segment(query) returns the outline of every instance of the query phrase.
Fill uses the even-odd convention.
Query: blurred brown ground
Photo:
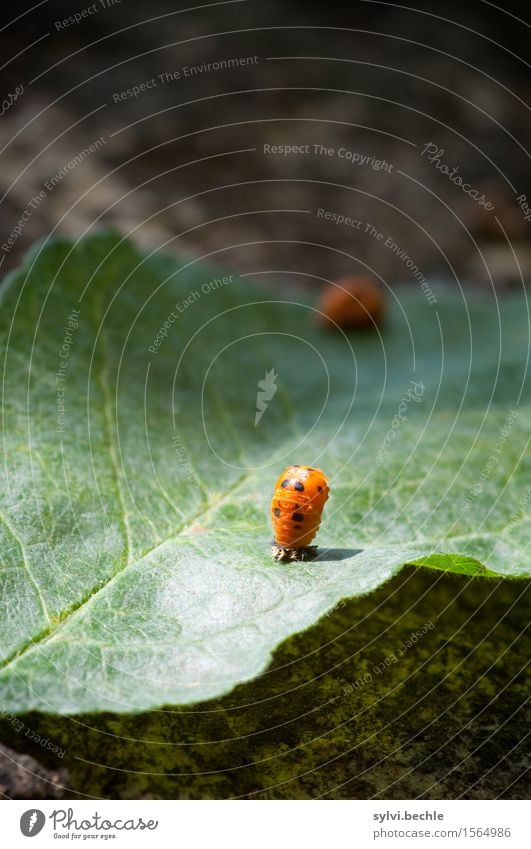
[[[426,276],[441,276],[468,285],[514,285],[531,264],[528,230],[514,193],[531,195],[527,148],[531,126],[529,106],[531,79],[525,60],[529,28],[484,2],[436,7],[421,3],[419,13],[389,4],[357,3],[345,9],[341,3],[233,2],[187,12],[179,4],[98,1],[97,11],[66,27],[59,22],[88,4],[46,3],[1,31],[3,57],[14,57],[2,70],[2,97],[24,84],[24,92],[0,120],[1,181],[0,231],[3,243],[32,199],[49,179],[101,136],[101,147],[65,174],[30,217],[6,258],[3,271],[15,264],[32,240],[56,232],[77,236],[95,224],[116,227],[143,246],[199,255],[214,253],[217,263],[247,272],[278,270],[290,272],[290,282],[311,285],[312,275],[330,278],[368,267],[392,286],[411,277],[403,261],[364,230],[370,223],[407,253]],[[493,212],[485,212],[420,154],[430,140],[445,152],[442,159],[495,205]],[[313,144],[346,149],[390,163],[391,171],[353,164],[336,156],[313,155]],[[242,66],[185,75],[184,67],[255,55]],[[309,145],[310,154],[283,156],[263,153],[263,144]],[[319,207],[362,221],[358,230],[317,217]],[[156,83],[138,96],[116,101],[119,93],[154,78]],[[506,239],[494,216],[499,218],[513,246]],[[180,79],[160,81],[179,70]],[[436,13],[456,23],[433,18]]]

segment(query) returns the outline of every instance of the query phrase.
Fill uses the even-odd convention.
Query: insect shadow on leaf
[[[363,549],[339,548],[330,548],[328,549],[320,550],[318,554],[314,559],[313,562],[331,562],[344,560],[362,553]]]

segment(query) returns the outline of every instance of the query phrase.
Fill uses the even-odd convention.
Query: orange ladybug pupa
[[[323,292],[319,301],[317,315],[317,322],[324,328],[349,330],[364,329],[373,330],[383,322],[386,306],[383,292],[377,280],[368,275],[357,275],[341,279],[328,285]]]
[[[329,494],[329,488],[326,476],[321,470],[308,466],[293,465],[287,467],[277,480],[271,504],[271,514],[274,532],[272,552],[274,560],[305,560],[315,555],[317,547],[310,544],[314,538],[320,525],[323,508]]]

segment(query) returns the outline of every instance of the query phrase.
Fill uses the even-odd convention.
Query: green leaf
[[[193,703],[220,695],[264,671],[277,644],[313,624],[343,598],[369,593],[408,563],[470,575],[521,577],[530,572],[529,380],[527,373],[529,322],[525,297],[467,299],[441,291],[431,306],[421,292],[394,295],[390,318],[381,335],[346,336],[318,330],[312,304],[295,291],[265,290],[202,262],[141,255],[116,235],[101,234],[73,243],[58,240],[37,248],[5,287],[0,319],[3,372],[3,431],[5,458],[0,489],[0,540],[3,613],[0,625],[2,709],[13,712],[133,712],[166,704]],[[328,473],[332,490],[318,538],[320,558],[303,564],[276,564],[270,559],[269,501],[276,476],[291,461],[317,465]],[[255,421],[258,384],[273,369],[278,387],[257,425]]]

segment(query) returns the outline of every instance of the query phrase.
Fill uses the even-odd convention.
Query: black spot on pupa
[[[301,522],[305,519],[304,518],[303,514],[299,512],[294,512],[292,515],[293,520],[296,522]]]
[[[295,490],[300,492],[304,491],[304,486],[302,482],[298,481],[296,481],[294,485]]]
[[[274,514],[277,518],[278,517],[281,515],[280,507],[279,509],[278,507],[274,509]]]
[[[283,488],[287,488],[289,484],[289,480],[288,479],[284,479],[281,483],[281,487]]]
[[[320,493],[322,490],[322,486],[317,486],[317,489]]]
[[[295,524],[294,527],[296,529],[301,529],[302,527],[303,526],[299,524]]]

